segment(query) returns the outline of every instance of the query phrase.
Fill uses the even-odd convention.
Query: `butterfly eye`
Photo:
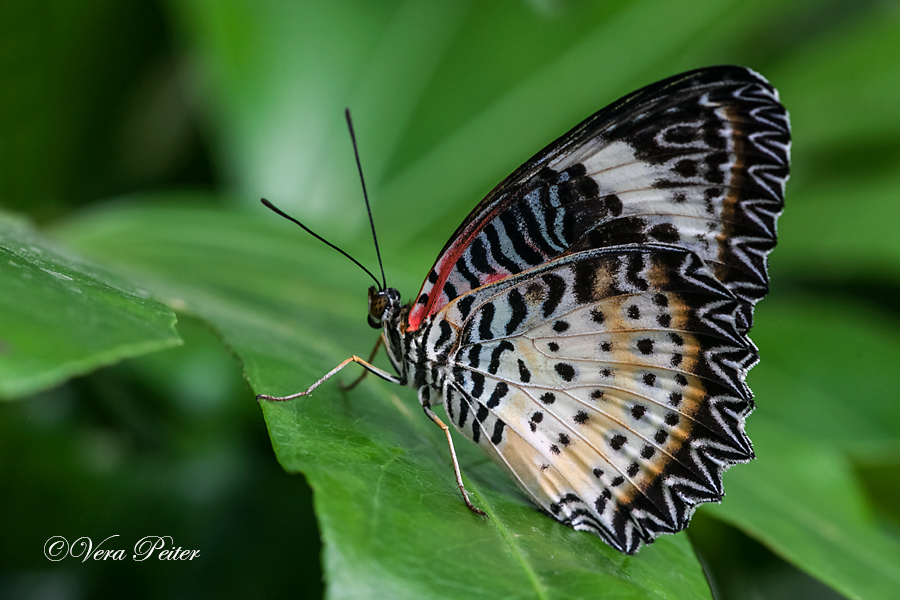
[[[368,303],[369,309],[368,322],[371,327],[378,329],[382,328],[382,322],[385,318],[390,319],[399,313],[401,297],[398,291],[393,288],[378,290],[375,286],[371,286],[368,292]]]
[[[371,327],[378,329],[382,326],[381,322],[387,307],[387,298],[383,291],[379,291],[375,286],[371,286],[368,291],[368,322]]]

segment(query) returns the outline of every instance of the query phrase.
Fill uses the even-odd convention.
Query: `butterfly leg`
[[[376,375],[388,381],[397,384],[402,385],[406,382],[400,378],[390,374],[370,364],[357,356],[353,355],[341,363],[305,390],[288,396],[278,397],[262,394],[257,395],[257,400],[280,401],[285,401],[294,399],[300,397],[310,395],[316,388],[329,379],[346,366],[352,362],[359,364]]]
[[[461,474],[450,431],[448,426],[442,422],[438,416],[433,412],[429,406],[423,404],[423,410],[429,418],[443,430],[447,438],[456,479],[457,485],[468,508],[475,513],[485,517],[485,512],[474,506],[470,500],[467,492],[464,487]]]
[[[338,385],[342,391],[350,391],[355,387],[365,378],[369,371],[364,369],[363,372],[353,381],[347,385],[342,382]],[[372,363],[383,342],[383,337],[379,335],[377,341],[366,362]]]

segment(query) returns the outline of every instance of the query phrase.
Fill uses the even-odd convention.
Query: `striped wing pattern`
[[[444,401],[449,418],[460,432],[487,451],[547,513],[578,530],[590,530],[616,549],[630,554],[659,535],[683,530],[698,504],[721,500],[723,470],[754,457],[743,423],[754,406],[745,378],[758,356],[748,336],[755,303],[768,292],[767,256],[773,248],[789,169],[790,137],[788,117],[774,88],[760,75],[741,67],[714,67],[685,73],[639,90],[595,114],[532,158],[492,191],[462,223],[439,256],[414,302],[383,332],[389,354],[404,383],[408,376],[426,410]]]
[[[762,76],[742,67],[713,67],[679,75],[639,90],[593,115],[532,158],[490,193],[459,227],[435,262],[411,310],[408,324],[411,331],[464,293],[535,267],[567,253],[631,243],[676,244],[697,254],[741,301],[740,326],[746,332],[752,323],[752,306],[768,292],[767,255],[775,245],[776,221],[783,207],[783,194],[788,172],[790,142],[789,121],[776,91]]]
[[[458,333],[433,344],[437,352],[446,351],[447,372],[441,388],[448,415],[459,431],[486,450],[546,512],[576,529],[591,531],[618,550],[631,554],[660,534],[683,530],[697,504],[721,499],[721,472],[732,464],[753,458],[751,445],[743,431],[744,418],[752,408],[751,393],[742,380],[757,358],[756,349],[738,327],[740,302],[696,255],[677,248],[649,246],[582,251],[472,292],[446,307],[440,316]]]

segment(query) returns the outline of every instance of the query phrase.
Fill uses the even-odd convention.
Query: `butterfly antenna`
[[[261,203],[274,212],[298,225],[307,232],[317,239],[340,253],[349,259],[359,267],[374,280],[377,286],[381,285],[372,273],[358,261],[343,250],[317,234],[302,223],[279,209],[266,199],[262,198]]]
[[[381,271],[383,285],[381,289],[387,289],[386,280],[378,242],[371,210],[360,160],[357,144],[349,108],[345,108],[345,114],[351,138],[365,201],[371,228],[375,247],[378,260]]]

